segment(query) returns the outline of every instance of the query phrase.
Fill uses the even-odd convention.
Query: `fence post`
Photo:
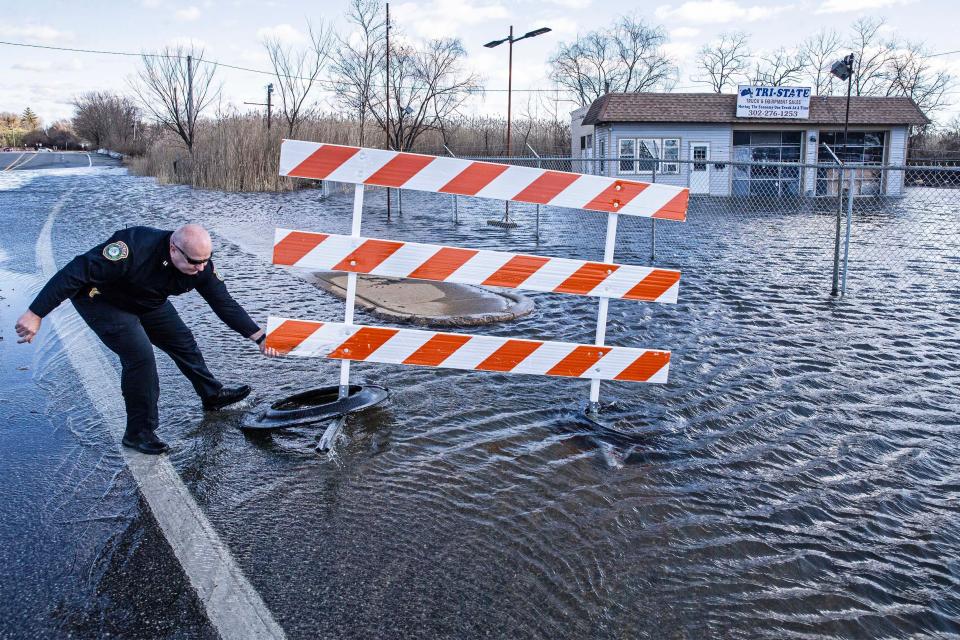
[[[458,200],[459,196],[455,194],[453,195],[454,209],[454,223],[458,225]],[[452,157],[456,157],[454,153],[444,144],[443,146],[447,153]]]
[[[839,295],[839,284],[840,250],[841,224],[843,209],[843,190],[846,167],[841,165],[838,183],[838,205],[836,221],[833,275],[832,287],[830,295],[835,297]]]
[[[847,195],[846,233],[844,251],[842,276],[841,295],[845,295],[847,278],[849,248],[851,232],[853,205],[853,197],[855,170],[851,169],[850,172]]]
[[[536,204],[536,209],[535,236],[535,241],[538,245],[539,241],[539,230],[540,204]],[[526,145],[528,149],[532,152],[537,159],[537,167],[538,169],[542,168],[542,164],[540,155],[527,143]]]
[[[651,217],[651,254],[650,259],[651,261],[655,260],[656,254],[656,219]],[[652,174],[652,183],[656,183],[656,170],[659,162],[655,162]]]
[[[607,230],[604,253],[604,262],[608,264],[613,263],[618,219],[618,213],[608,213]],[[601,297],[598,306],[598,315],[595,340],[595,345],[600,346],[604,345],[609,302],[608,297]],[[588,412],[595,415],[599,412],[599,397],[600,379],[591,379]]]

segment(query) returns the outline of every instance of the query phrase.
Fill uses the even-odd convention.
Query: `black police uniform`
[[[134,438],[154,432],[158,425],[159,384],[152,344],[167,353],[190,381],[205,404],[224,388],[208,369],[192,333],[166,298],[196,289],[224,323],[244,337],[250,337],[260,328],[230,295],[212,260],[196,275],[184,274],[172,264],[169,247],[172,232],[146,227],[132,227],[115,232],[109,240],[74,258],[46,284],[29,308],[40,317],[46,316],[64,300],[70,297],[78,313],[107,346],[119,356],[122,365],[121,386],[127,413],[126,435]]]

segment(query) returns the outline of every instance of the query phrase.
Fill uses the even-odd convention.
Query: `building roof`
[[[785,119],[755,118],[736,118],[736,94],[698,93],[609,93],[593,102],[583,120],[583,126],[617,122],[650,123],[720,123],[731,124],[755,123],[785,124]],[[889,125],[925,125],[931,123],[912,99],[905,97],[865,97],[855,96],[850,99],[850,124],[864,126]],[[846,107],[846,96],[812,96],[810,100],[809,118],[797,122],[818,125],[843,125]]]

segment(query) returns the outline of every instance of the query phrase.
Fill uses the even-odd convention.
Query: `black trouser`
[[[118,308],[108,302],[83,296],[71,299],[78,313],[109,349],[119,356],[122,368],[121,387],[127,414],[126,434],[133,435],[147,431],[155,431],[158,426],[158,411],[159,383],[153,348],[153,344],[171,357],[184,375],[190,380],[202,400],[219,392],[223,385],[209,371],[192,333],[182,320],[171,303],[167,301],[157,309],[138,315]]]

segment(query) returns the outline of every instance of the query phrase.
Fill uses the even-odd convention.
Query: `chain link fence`
[[[708,256],[731,256],[747,278],[760,277],[813,294],[855,292],[880,296],[887,287],[911,287],[948,294],[960,287],[960,168],[925,166],[888,166],[676,160],[551,157],[459,157],[466,159],[610,176],[682,186],[692,190],[686,223],[620,216],[616,260],[684,269]],[[572,217],[569,210],[519,203],[509,204],[460,196],[392,191],[391,212],[422,212],[425,206],[433,212],[429,220],[461,231],[442,235],[447,241],[480,243],[486,248],[601,260],[607,216],[589,211]],[[325,193],[340,193],[348,185],[324,184]]]

